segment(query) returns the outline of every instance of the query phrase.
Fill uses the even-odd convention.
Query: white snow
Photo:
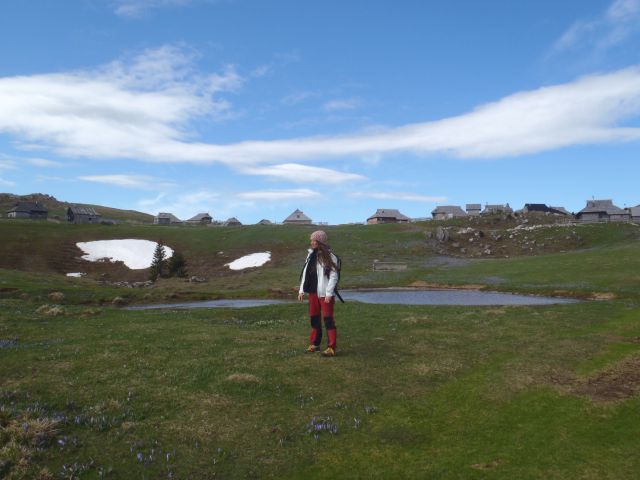
[[[79,242],[75,244],[86,254],[81,257],[89,261],[96,261],[103,258],[109,258],[113,261],[123,261],[125,265],[131,269],[141,269],[150,268],[157,243],[152,241],[135,239],[123,239],[121,240],[104,240],[88,242]],[[170,247],[164,246],[165,257],[169,258],[173,255],[173,251]]]
[[[69,277],[74,277],[78,278],[84,276],[85,274],[86,273],[77,272],[73,272],[71,273],[67,273],[66,276]]]
[[[247,255],[237,259],[230,263],[226,264],[230,269],[235,270],[241,270],[247,268],[255,267],[259,267],[263,265],[271,259],[271,252],[260,252]]]

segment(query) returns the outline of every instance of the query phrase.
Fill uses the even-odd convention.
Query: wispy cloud
[[[42,167],[61,168],[65,166],[65,164],[61,162],[53,161],[48,159],[42,158],[28,158],[24,160],[30,164],[36,166]]]
[[[281,179],[297,183],[307,183],[338,184],[348,182],[365,180],[367,178],[358,174],[343,172],[326,168],[315,167],[292,163],[281,164],[264,167],[246,167],[240,170],[243,173],[251,175],[258,175]]]
[[[165,192],[160,193],[156,197],[150,198],[142,199],[137,202],[138,208],[153,215],[159,212],[169,212],[181,219],[189,219],[197,214],[206,212],[213,215],[219,204],[221,199],[220,193],[206,190],[199,190],[194,192],[182,193],[170,195]]]
[[[71,73],[0,78],[0,131],[32,146],[50,150],[61,155],[108,159],[130,159],[159,162],[223,163],[237,169],[263,165],[314,161],[325,158],[374,157],[393,153],[434,154],[474,159],[518,156],[578,145],[635,141],[640,139],[640,128],[625,126],[625,122],[640,118],[640,68],[636,66],[610,73],[586,76],[569,83],[515,93],[461,115],[440,120],[336,136],[303,137],[284,140],[246,141],[226,145],[198,142],[191,126],[196,119],[213,118],[229,107],[218,98],[224,92],[240,87],[244,79],[231,67],[212,75],[195,73],[191,57],[181,49],[165,47],[144,53],[130,62],[119,61],[97,70]]]
[[[291,106],[299,104],[311,98],[317,97],[320,93],[316,92],[305,90],[300,91],[296,91],[289,94],[282,98],[281,101],[284,105]]]
[[[430,203],[447,201],[447,197],[441,196],[431,196],[405,192],[353,192],[348,195],[354,198],[367,198],[383,200],[405,201],[416,202],[423,202]]]
[[[352,110],[358,108],[360,105],[360,100],[353,98],[348,99],[335,99],[327,102],[323,105],[322,109],[328,112],[332,112],[346,110]]]
[[[77,178],[80,180],[127,188],[130,188],[146,190],[155,190],[165,188],[169,188],[175,185],[175,184],[157,179],[153,177],[141,175],[111,174],[113,175],[103,175],[81,176]]]
[[[267,190],[238,193],[236,197],[244,200],[257,201],[269,201],[274,202],[286,200],[311,199],[322,196],[319,193],[309,189],[291,189],[289,190]]]
[[[10,187],[15,186],[15,182],[3,179],[4,178],[0,177],[0,185],[3,186],[8,186]]]
[[[113,9],[116,14],[123,17],[134,18],[140,17],[149,11],[161,8],[176,7],[185,6],[196,2],[198,0],[112,0]]]
[[[615,0],[610,5],[599,17],[590,19],[579,19],[565,31],[555,43],[551,52],[551,56],[578,48],[581,48],[601,53],[626,41],[633,36],[640,33],[640,0]]]

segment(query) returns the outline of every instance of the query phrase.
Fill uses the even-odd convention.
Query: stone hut
[[[630,212],[622,209],[614,205],[611,199],[605,199],[601,200],[588,200],[585,208],[580,211],[576,214],[576,217],[579,221],[587,223],[600,222],[612,222],[629,221],[631,217]]]
[[[504,214],[512,214],[513,210],[508,203],[503,205],[501,204],[493,204],[495,205],[486,204],[484,209],[481,213],[481,215]]]
[[[434,220],[445,220],[449,219],[467,217],[467,213],[459,206],[437,206],[431,213]]]
[[[373,224],[396,223],[408,223],[411,219],[401,213],[396,209],[378,209],[375,213],[367,219],[367,224]]]
[[[466,212],[468,216],[479,216],[481,212],[481,204],[466,204]]]
[[[94,208],[85,206],[76,205],[72,205],[67,208],[67,220],[72,223],[79,224],[99,224],[102,220],[102,216]]]
[[[258,225],[273,225],[273,224],[270,220],[266,219],[263,219],[258,222]]]
[[[311,225],[313,221],[301,211],[297,208],[293,213],[288,216],[283,222],[283,224],[294,224]]]
[[[200,213],[187,220],[186,223],[194,225],[204,225],[211,224],[213,219],[212,218],[208,213]]]
[[[637,205],[637,206],[629,208],[630,216],[631,221],[635,223],[640,223],[640,205]]]
[[[521,211],[523,213],[535,212],[546,213],[557,215],[565,216],[570,214],[567,210],[561,207],[551,207],[543,204],[526,203]]]
[[[7,217],[18,219],[22,218],[27,219],[47,219],[48,215],[48,209],[38,202],[17,202],[13,208],[7,211]]]
[[[161,212],[154,218],[153,225],[171,225],[182,224],[183,222],[171,213],[165,212]]]
[[[224,226],[242,226],[242,223],[235,217],[231,217],[224,222]]]

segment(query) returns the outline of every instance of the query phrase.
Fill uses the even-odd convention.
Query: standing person
[[[339,278],[338,271],[339,266],[338,259],[327,244],[328,237],[324,231],[318,230],[310,235],[310,248],[301,276],[298,299],[303,302],[305,293],[309,295],[309,311],[311,327],[310,344],[306,351],[312,353],[320,351],[320,346],[322,338],[322,325],[321,318],[324,323],[328,338],[326,350],[321,353],[325,356],[330,357],[335,356],[337,331],[333,313],[335,302],[335,289]]]

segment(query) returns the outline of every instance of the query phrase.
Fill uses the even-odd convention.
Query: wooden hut
[[[67,208],[67,220],[72,223],[79,224],[97,224],[101,222],[102,218],[101,216],[94,208],[85,206],[76,205],[72,205]]]
[[[377,209],[375,213],[367,219],[367,224],[373,224],[396,223],[408,223],[411,219],[401,213],[396,209]]]
[[[7,211],[7,217],[17,219],[21,218],[30,219],[47,219],[48,215],[48,209],[38,202],[17,202],[13,208]]]
[[[297,208],[293,213],[288,216],[283,222],[283,224],[294,224],[311,225],[313,221],[301,211]]]

